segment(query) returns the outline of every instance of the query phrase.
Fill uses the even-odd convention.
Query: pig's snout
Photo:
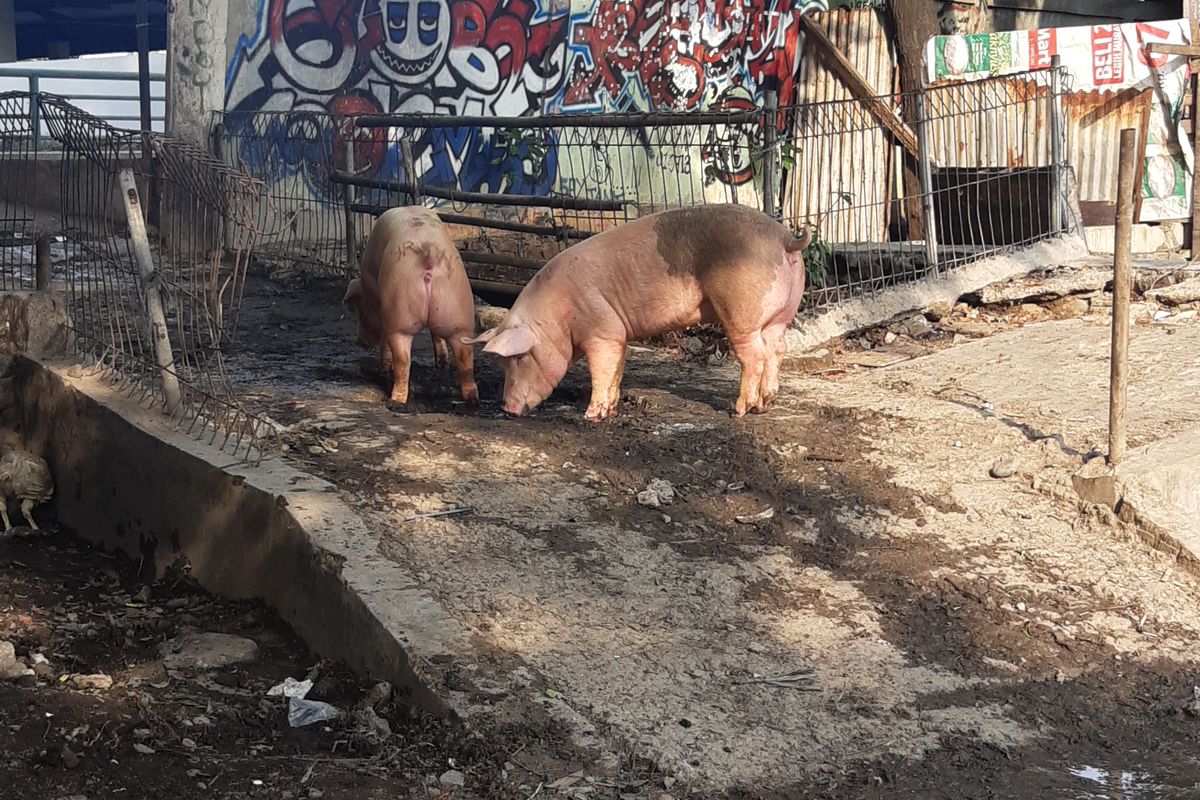
[[[507,400],[502,403],[502,411],[507,415],[511,417],[522,417],[528,410],[528,405],[521,401],[509,401]]]

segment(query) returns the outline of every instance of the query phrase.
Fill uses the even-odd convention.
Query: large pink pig
[[[595,236],[565,250],[544,266],[523,290],[503,322],[470,342],[487,342],[484,351],[501,356],[505,379],[503,409],[517,416],[537,407],[554,389],[575,359],[586,357],[593,389],[586,416],[591,421],[613,415],[618,405],[627,342],[703,323],[720,323],[741,366],[741,387],[734,409],[735,416],[764,411],[778,394],[780,362],[785,351],[785,331],[797,312],[804,290],[803,252],[811,240],[811,230],[797,239],[781,224],[753,208],[736,205],[716,205],[651,214]]]
[[[475,324],[473,296],[461,258],[444,224],[433,211],[420,207],[392,208],[379,217],[372,228],[361,258],[360,277],[351,281],[344,298],[345,306],[357,315],[359,323],[359,343],[365,347],[380,346],[382,363],[394,376],[389,404],[404,405],[408,399],[412,340],[422,330],[428,328],[434,341],[436,361],[443,363],[447,357],[447,343],[452,351],[464,401],[477,403],[478,392],[474,378],[472,348],[462,340],[474,334]]]

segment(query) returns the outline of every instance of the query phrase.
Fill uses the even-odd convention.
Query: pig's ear
[[[346,308],[351,311],[356,311],[361,298],[361,284],[358,278],[351,281],[345,294],[343,299],[343,303]]]
[[[494,327],[473,338],[469,337],[464,337],[460,340],[464,344],[471,344],[488,343],[497,336],[498,328]]]
[[[499,332],[485,347],[483,352],[489,352],[501,357],[509,357],[521,355],[530,351],[534,343],[532,331],[523,325],[518,325]]]

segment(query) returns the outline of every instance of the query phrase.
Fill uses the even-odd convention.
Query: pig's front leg
[[[411,348],[413,336],[403,334],[389,334],[385,341],[391,353],[393,380],[392,390],[388,403],[389,407],[397,407],[406,405],[408,401],[409,389],[409,380],[411,361]]]
[[[591,400],[584,417],[590,421],[599,421],[607,418],[615,413],[620,401],[620,385],[622,377],[626,350],[625,342],[621,341],[596,340],[584,344],[581,348],[587,360],[592,386]]]

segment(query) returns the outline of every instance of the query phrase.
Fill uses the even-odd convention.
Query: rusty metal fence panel
[[[269,445],[271,428],[263,418],[242,409],[225,372],[222,350],[232,342],[247,268],[257,232],[255,214],[262,185],[228,169],[203,150],[167,137],[118,130],[63,100],[43,93],[38,106],[50,134],[62,147],[60,227],[66,244],[61,268],[75,346],[100,373],[147,404],[167,409],[181,429],[242,457],[259,457]],[[148,224],[149,265],[137,257],[137,232]],[[164,364],[155,342],[165,333],[171,359]],[[143,220],[131,227],[126,197]],[[132,177],[136,193],[122,190],[122,174]],[[163,309],[159,323],[150,310],[154,305]]]

